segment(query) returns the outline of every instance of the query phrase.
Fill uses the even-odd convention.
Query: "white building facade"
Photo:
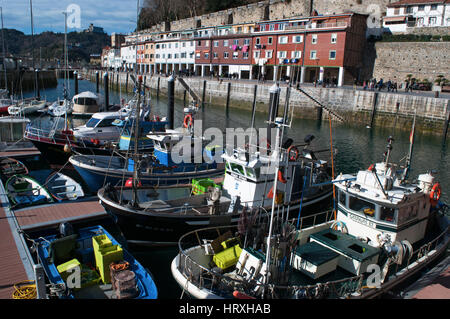
[[[387,11],[386,15],[383,19],[383,26],[385,30],[394,33],[407,33],[410,28],[445,27],[450,27],[450,0],[422,0],[418,1],[410,0],[403,0],[387,5]]]

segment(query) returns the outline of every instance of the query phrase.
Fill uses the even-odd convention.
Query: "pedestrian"
[[[398,88],[397,82],[394,82],[393,87],[392,93],[393,91],[394,93],[394,89],[397,94],[398,92],[397,88]]]
[[[367,90],[367,83],[364,79],[363,84],[363,90]]]

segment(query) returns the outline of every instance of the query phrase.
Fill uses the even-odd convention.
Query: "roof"
[[[450,4],[450,0],[400,0],[400,1],[392,3],[387,5],[387,7],[398,7],[410,5],[418,5],[440,4],[444,4],[446,3]]]
[[[84,98],[89,98],[98,99],[98,96],[92,92],[88,91],[84,91],[86,92],[81,92],[80,94],[76,95],[72,98],[75,98],[73,99],[81,97]]]

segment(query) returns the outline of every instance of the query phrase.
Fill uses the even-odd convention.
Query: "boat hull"
[[[111,158],[108,156],[86,156],[85,158],[78,156],[73,156],[68,159],[72,165],[83,179],[89,187],[91,191],[95,192],[108,183],[112,185],[120,185],[130,178],[133,178],[133,171],[127,168],[123,168],[126,164],[118,162],[117,158]],[[169,185],[189,183],[194,179],[208,178],[223,175],[224,167],[216,167],[218,168],[203,169],[181,172],[164,171],[162,172],[140,172],[139,178],[142,185]],[[113,168],[108,168],[110,163]]]
[[[101,189],[98,194],[101,203],[107,212],[118,226],[129,243],[140,245],[159,245],[176,244],[180,237],[188,232],[207,227],[237,225],[241,216],[240,212],[219,215],[199,214],[193,213],[187,214],[161,213],[148,211],[138,210],[125,205],[121,205],[104,195],[104,189]],[[302,216],[308,215],[330,207],[332,191],[322,193],[310,198],[305,198],[302,204]],[[292,202],[289,208],[289,218],[297,218],[299,211],[300,201]],[[270,211],[270,206],[265,209]]]

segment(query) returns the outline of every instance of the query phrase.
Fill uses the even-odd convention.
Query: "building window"
[[[219,45],[219,41],[214,41],[214,47],[218,47]]]
[[[282,23],[280,24],[279,25],[279,30],[284,30],[285,29],[285,25],[286,24]]]
[[[282,44],[287,44],[288,42],[288,37],[286,36],[282,36],[281,38],[280,36],[280,40],[279,43]]]
[[[209,40],[206,40],[205,46],[208,47],[209,47]]]
[[[317,35],[315,34],[313,35],[312,36],[312,44],[317,44]]]
[[[260,38],[256,38],[255,43],[257,44],[255,45],[259,45],[261,41]]]
[[[432,12],[433,11],[437,10],[437,6],[438,8],[437,4],[432,4],[431,7]]]
[[[213,58],[216,59],[218,58],[218,56],[217,52],[214,52],[213,54]]]
[[[249,45],[250,43],[250,39],[244,39],[244,45]]]
[[[200,46],[202,46],[202,41],[198,40],[200,41],[197,41],[197,45]]]
[[[229,53],[228,52],[224,52],[224,58],[227,59],[228,59],[229,55]]]
[[[278,58],[282,59],[280,58],[286,58],[287,54],[287,52],[285,51],[278,51]]]
[[[394,11],[394,15],[399,15],[400,13],[400,8],[395,8]]]
[[[315,50],[311,50],[313,51],[310,51],[310,59],[317,59],[317,52]]]
[[[268,51],[265,51],[265,55],[267,59],[271,59],[272,57],[272,52],[274,51],[270,50],[266,50]]]
[[[237,39],[236,38],[233,42],[234,45],[239,45],[239,40]]]
[[[293,58],[300,59],[301,57],[301,51],[292,51],[291,56]]]
[[[413,13],[413,7],[412,6],[408,6],[406,9],[406,13],[409,14]]]
[[[248,52],[243,52],[243,57],[244,59],[248,59],[249,55]]]
[[[418,7],[418,11],[424,11],[425,7],[425,5],[419,5]]]
[[[274,31],[275,29],[275,25],[274,24],[270,24],[269,29],[269,31]]]
[[[260,57],[260,51],[254,51],[254,58],[257,59]]]
[[[299,43],[303,42],[303,36],[301,35],[295,35],[297,36],[293,36],[293,43]]]
[[[208,59],[209,57],[209,53],[205,53],[204,56],[205,59]]]
[[[333,44],[337,43],[337,35],[338,34],[334,33],[332,34],[331,35],[331,43]]]
[[[437,17],[429,17],[429,25],[435,25],[437,22]]]
[[[233,52],[233,59],[238,59],[239,53],[240,52]]]
[[[266,27],[265,29],[265,25],[261,25],[260,27],[260,31],[265,31]]]
[[[335,60],[336,58],[336,51],[334,50],[330,50],[329,55],[329,59],[331,60]]]

